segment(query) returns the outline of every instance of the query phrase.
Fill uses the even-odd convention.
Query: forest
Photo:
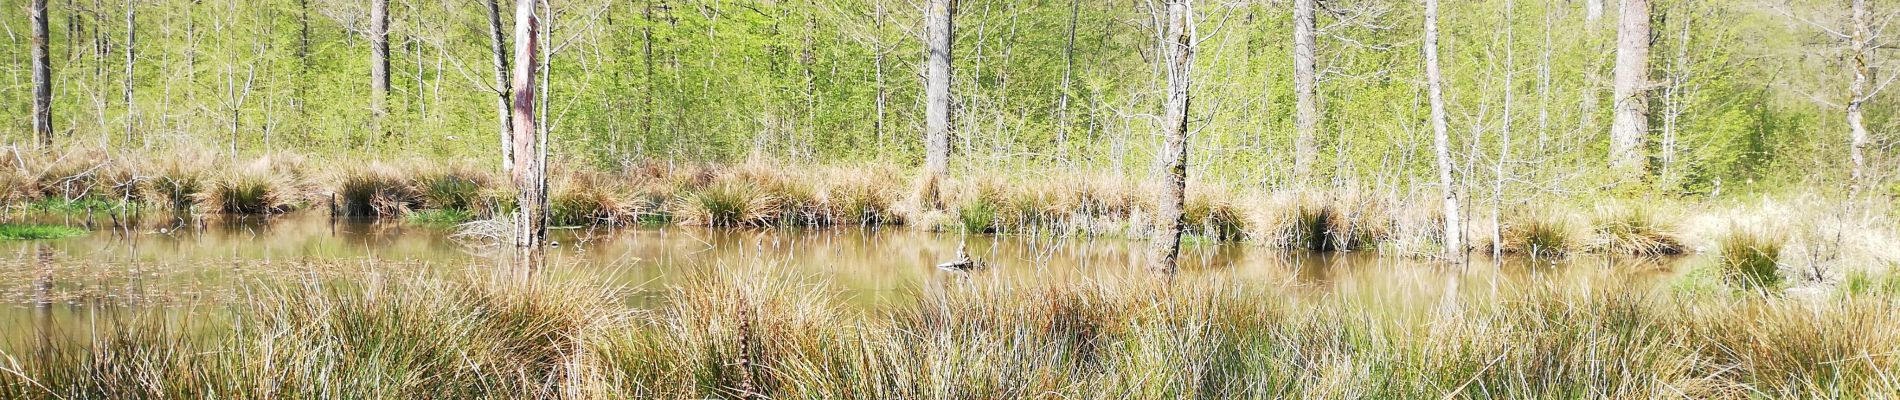
[[[1900,153],[1899,3],[1870,0],[0,0],[0,66],[0,305],[0,355],[0,398],[1259,398],[1878,398],[1900,392]]]

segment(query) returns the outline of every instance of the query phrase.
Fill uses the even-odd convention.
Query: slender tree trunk
[[[1296,134],[1295,141],[1293,174],[1298,185],[1306,185],[1312,178],[1312,168],[1316,161],[1318,150],[1316,142],[1319,114],[1317,106],[1316,85],[1315,35],[1314,0],[1294,0],[1294,27],[1293,50],[1295,98],[1295,124]]]
[[[884,12],[883,1],[879,0],[874,4],[873,39],[875,92],[875,118],[873,122],[873,130],[877,150],[879,155],[883,154],[885,142],[885,126],[887,98],[886,86],[884,73],[885,49],[882,37]]]
[[[1175,273],[1181,233],[1184,227],[1184,209],[1189,119],[1191,72],[1194,55],[1194,22],[1190,0],[1166,0],[1166,34],[1161,40],[1168,87],[1164,118],[1165,140],[1160,156],[1163,164],[1158,172],[1157,181],[1161,189],[1156,215],[1157,231],[1150,245],[1150,271],[1170,276]]]
[[[371,60],[371,73],[372,93],[371,100],[372,116],[375,124],[372,134],[383,134],[383,121],[388,116],[387,105],[391,79],[390,72],[388,33],[389,29],[388,0],[372,0],[370,12],[370,40],[372,48]]]
[[[31,0],[29,14],[32,27],[33,99],[33,120],[32,125],[42,147],[51,148],[53,141],[53,135],[51,111],[51,73],[49,44],[47,0]]]
[[[1426,0],[1423,50],[1425,54],[1429,97],[1434,138],[1434,145],[1443,205],[1445,255],[1450,262],[1463,265],[1466,258],[1466,248],[1464,243],[1460,209],[1452,174],[1453,167],[1450,152],[1448,125],[1444,101],[1438,51],[1438,0]]]
[[[1686,112],[1687,105],[1683,98],[1687,95],[1685,86],[1689,78],[1689,67],[1690,17],[1686,11],[1676,18],[1680,20],[1680,28],[1673,68],[1668,77],[1669,83],[1662,102],[1666,107],[1663,123],[1660,154],[1661,181],[1667,186],[1673,186],[1675,182],[1678,127],[1681,116]]]
[[[506,40],[502,23],[499,0],[487,0],[491,42],[491,50],[495,72],[496,103],[498,119],[498,130],[501,149],[502,170],[506,173],[512,171],[515,156],[513,151],[512,130],[509,102],[511,95],[509,69],[507,58]]]
[[[1500,217],[1504,195],[1505,183],[1508,177],[1507,166],[1511,153],[1513,110],[1515,87],[1514,77],[1516,72],[1514,31],[1515,25],[1514,0],[1505,0],[1505,39],[1504,89],[1498,154],[1494,171],[1492,227],[1492,255],[1494,260],[1501,259],[1502,246],[1500,246],[1502,228]]]
[[[951,93],[952,53],[954,33],[955,0],[926,0],[926,80],[925,84],[926,108],[926,172],[934,179],[940,179],[947,175],[950,150]],[[934,194],[927,202],[935,204]]]
[[[1846,119],[1850,129],[1850,158],[1853,166],[1850,175],[1850,195],[1858,195],[1864,183],[1866,162],[1864,153],[1868,145],[1869,133],[1863,122],[1863,104],[1870,96],[1870,84],[1872,73],[1869,67],[1870,59],[1875,55],[1869,45],[1871,21],[1865,0],[1854,0],[1852,4],[1853,31],[1850,38],[1852,50],[1854,79],[1850,85],[1850,98],[1846,108]]]
[[[643,40],[642,49],[644,57],[645,85],[643,92],[642,127],[642,140],[651,140],[654,111],[655,97],[653,93],[657,90],[655,76],[654,37],[652,31],[652,27],[656,22],[653,17],[653,0],[645,0],[642,14],[643,18],[642,35]]]
[[[535,156],[541,152],[540,130],[536,122],[535,100],[537,83],[535,78],[538,68],[539,21],[535,14],[535,0],[516,0],[514,66],[512,89],[512,119],[513,149],[515,165],[511,170],[511,180],[517,191],[517,203],[515,244],[521,248],[538,249],[545,234],[546,198],[545,160]]]
[[[125,119],[125,146],[132,146],[135,125],[137,120],[137,113],[134,101],[134,88],[136,28],[136,12],[137,6],[135,1],[128,0],[125,5],[126,38],[124,45],[124,73],[122,77],[123,97],[126,112]]]
[[[1546,145],[1549,139],[1549,123],[1550,119],[1549,106],[1552,79],[1551,72],[1551,66],[1553,13],[1547,4],[1544,11],[1543,36],[1543,44],[1540,55],[1539,76],[1538,145],[1537,152],[1541,155],[1546,149]]]
[[[1058,91],[1058,123],[1056,141],[1059,156],[1067,160],[1068,136],[1070,129],[1070,93],[1072,86],[1072,75],[1074,64],[1074,47],[1079,16],[1079,0],[1071,0],[1071,10],[1067,33],[1067,40],[1064,51],[1064,66],[1061,85]]]
[[[1614,75],[1614,117],[1611,135],[1611,166],[1622,179],[1639,179],[1646,171],[1647,158],[1642,150],[1644,139],[1648,132],[1649,109],[1647,91],[1649,82],[1650,34],[1650,0],[1621,0],[1616,61]]]

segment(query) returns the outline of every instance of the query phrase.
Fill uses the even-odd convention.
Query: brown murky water
[[[87,321],[129,310],[181,315],[212,311],[243,298],[260,284],[361,278],[364,274],[421,274],[492,267],[495,263],[483,249],[451,238],[451,229],[388,221],[333,219],[315,212],[268,218],[240,218],[187,221],[158,218],[127,225],[79,218],[41,218],[33,221],[90,227],[90,235],[51,241],[0,241],[0,337],[46,336],[48,323],[81,332]],[[1125,239],[968,236],[897,228],[757,229],[650,228],[554,230],[548,262],[565,270],[589,272],[584,276],[627,287],[634,306],[649,305],[671,284],[712,269],[765,263],[828,282],[846,302],[872,306],[902,301],[930,282],[958,279],[986,279],[1028,282],[1125,277],[1138,272],[1144,243]],[[1233,282],[1277,285],[1297,296],[1357,296],[1404,306],[1440,298],[1448,289],[1468,293],[1495,293],[1498,288],[1533,284],[1651,286],[1681,273],[1695,259],[1634,260],[1576,257],[1557,263],[1511,259],[1501,267],[1482,259],[1469,268],[1454,269],[1419,260],[1366,252],[1331,254],[1280,251],[1247,244],[1192,245],[1182,253],[1184,274],[1215,274]],[[934,269],[935,264],[952,259],[960,244],[993,267],[966,277]]]

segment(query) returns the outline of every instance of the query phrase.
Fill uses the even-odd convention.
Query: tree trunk
[[[33,116],[32,127],[38,138],[42,147],[51,148],[53,140],[51,109],[51,79],[47,0],[31,0],[29,14],[32,27],[33,99]]]
[[[372,0],[370,12],[370,40],[372,48],[371,60],[371,80],[372,86],[371,109],[375,125],[372,133],[383,133],[382,123],[387,114],[387,100],[391,82],[388,35],[388,0]]]
[[[1426,61],[1426,70],[1437,166],[1443,201],[1444,239],[1446,258],[1456,264],[1464,264],[1466,257],[1466,249],[1464,244],[1460,211],[1452,174],[1448,126],[1443,94],[1438,52],[1438,0],[1426,0],[1423,49]]]
[[[535,109],[538,38],[538,20],[535,14],[535,0],[516,0],[514,55],[515,61],[512,88],[512,120],[513,150],[515,163],[510,175],[517,192],[517,203],[515,244],[520,248],[539,249],[545,234],[546,198],[545,159],[534,156],[540,153],[540,131],[536,121]]]
[[[1064,66],[1061,85],[1058,91],[1058,123],[1056,141],[1059,156],[1066,160],[1068,145],[1068,136],[1071,124],[1069,107],[1074,63],[1074,47],[1079,16],[1079,0],[1071,0],[1071,12],[1067,32],[1067,40],[1064,51]]]
[[[643,18],[642,33],[643,42],[642,44],[645,86],[643,90],[642,131],[643,140],[651,140],[655,104],[654,93],[657,89],[655,83],[655,76],[654,37],[652,31],[652,27],[656,22],[653,17],[653,0],[645,0],[642,14]]]
[[[496,104],[498,116],[498,130],[501,147],[502,170],[506,173],[513,171],[514,159],[510,109],[509,105],[510,95],[510,80],[507,57],[506,40],[502,24],[499,0],[487,0],[491,42],[491,49],[495,71],[495,88],[497,99]]]
[[[1550,119],[1549,108],[1552,78],[1551,73],[1551,57],[1553,49],[1552,39],[1553,13],[1548,10],[1544,10],[1543,33],[1543,45],[1540,51],[1539,71],[1538,144],[1537,151],[1540,156],[1546,149],[1546,145],[1549,139],[1549,125]]]
[[[882,0],[877,0],[874,6],[874,14],[872,38],[874,57],[875,99],[875,117],[873,123],[873,130],[876,146],[877,154],[882,155],[885,143],[885,125],[887,98],[886,85],[884,73],[885,47],[881,36],[884,11]]]
[[[1591,32],[1595,31],[1602,17],[1604,5],[1602,0],[1583,0],[1585,12],[1586,26]]]
[[[1686,113],[1687,103],[1684,99],[1688,92],[1687,84],[1690,75],[1688,45],[1690,41],[1690,17],[1686,11],[1680,16],[1673,16],[1680,20],[1680,27],[1673,67],[1667,77],[1669,84],[1663,95],[1662,103],[1666,106],[1661,135],[1660,162],[1660,171],[1661,181],[1665,187],[1674,186],[1677,170],[1675,166],[1680,118]]]
[[[1317,157],[1318,149],[1315,143],[1319,116],[1316,101],[1316,80],[1314,0],[1294,0],[1294,36],[1293,41],[1294,83],[1296,99],[1295,116],[1296,137],[1295,141],[1293,174],[1298,185],[1306,185],[1311,178],[1312,169]]]
[[[1611,165],[1621,179],[1639,179],[1646,171],[1647,158],[1642,150],[1644,139],[1648,132],[1649,109],[1647,91],[1649,80],[1650,34],[1650,0],[1621,0],[1614,81],[1614,117],[1611,135]]]
[[[123,97],[126,112],[125,119],[125,146],[131,146],[133,139],[137,114],[134,102],[134,88],[136,28],[136,2],[128,0],[125,5],[126,41],[124,45],[124,73],[122,77]]]
[[[926,132],[926,172],[933,179],[940,179],[948,173],[948,160],[950,153],[950,143],[952,50],[954,31],[955,0],[927,0],[926,13]],[[930,203],[937,202],[933,199],[925,199]]]
[[[1187,137],[1188,133],[1191,74],[1194,49],[1194,22],[1192,17],[1191,0],[1168,0],[1165,36],[1161,38],[1161,50],[1165,51],[1164,58],[1168,88],[1164,119],[1165,141],[1160,156],[1163,164],[1157,178],[1161,191],[1156,214],[1157,231],[1150,245],[1150,271],[1171,276],[1175,273],[1181,233],[1184,227],[1184,196],[1186,179]]]
[[[1850,129],[1850,158],[1853,166],[1850,175],[1850,195],[1858,195],[1863,185],[1865,177],[1865,150],[1868,145],[1869,133],[1863,122],[1863,104],[1871,95],[1869,86],[1872,77],[1869,63],[1874,55],[1873,50],[1869,47],[1871,20],[1865,0],[1854,0],[1852,4],[1853,32],[1851,37],[1854,77],[1850,87],[1850,98],[1846,108],[1846,119]]]
[[[1505,0],[1505,36],[1504,90],[1498,154],[1494,169],[1493,196],[1493,210],[1491,221],[1494,228],[1492,236],[1492,255],[1495,260],[1501,260],[1502,253],[1501,236],[1502,227],[1500,217],[1502,211],[1505,183],[1508,177],[1507,164],[1511,154],[1512,127],[1513,117],[1512,111],[1515,91],[1514,80],[1515,71],[1514,2],[1510,0]]]

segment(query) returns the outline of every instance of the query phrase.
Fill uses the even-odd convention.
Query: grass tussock
[[[495,201],[488,194],[489,190],[494,184],[490,175],[470,168],[451,168],[440,171],[423,174],[414,179],[412,184],[422,207],[433,210],[457,211],[471,213],[483,213],[492,212]]]
[[[1507,214],[1498,232],[1499,243],[1494,243],[1502,253],[1524,255],[1536,258],[1562,258],[1578,250],[1582,243],[1577,224],[1568,213],[1552,210],[1520,211]]]
[[[1248,231],[1247,220],[1243,215],[1243,211],[1226,191],[1212,190],[1200,190],[1192,193],[1184,204],[1184,222],[1187,226],[1187,233],[1218,241],[1239,241],[1244,239]]]
[[[299,203],[296,189],[287,184],[264,173],[254,172],[234,172],[216,179],[206,188],[197,193],[197,202],[202,209],[212,212],[230,214],[278,214],[294,210]]]
[[[833,177],[820,196],[833,215],[832,219],[835,223],[872,226],[881,225],[902,225],[905,220],[897,205],[900,196],[899,181],[892,178],[898,174],[888,168],[862,167],[833,173]]]
[[[1653,210],[1654,206],[1623,205],[1598,207],[1593,224],[1593,242],[1590,247],[1611,254],[1643,256],[1663,256],[1685,254],[1689,249],[1670,222],[1680,218],[1667,213],[1661,213]]]
[[[1273,247],[1325,252],[1340,251],[1353,251],[1375,247],[1391,234],[1391,223],[1385,213],[1384,202],[1356,191],[1335,191],[1331,192],[1290,192],[1276,194],[1258,204],[1254,219],[1261,228],[1258,235],[1265,244]]]
[[[700,190],[681,195],[670,208],[674,211],[674,219],[681,225],[723,227],[751,227],[768,226],[778,219],[780,211],[779,200],[771,194],[748,182],[738,181],[726,181],[713,184]]]
[[[549,221],[556,225],[569,226],[590,225],[619,226],[634,223],[642,213],[652,209],[651,205],[642,201],[625,182],[608,174],[569,174],[557,184],[549,201]]]
[[[1878,294],[1829,300],[1819,305],[1782,297],[1720,294],[1711,297],[1635,291],[1534,286],[1501,290],[1494,301],[1460,300],[1424,313],[1352,296],[1312,298],[1274,295],[1285,289],[1197,276],[1175,286],[1134,279],[1027,283],[1004,281],[926,283],[911,300],[872,309],[851,307],[823,282],[767,266],[715,270],[668,288],[654,309],[629,311],[616,291],[580,283],[520,283],[471,278],[372,278],[359,285],[306,284],[262,290],[225,316],[209,315],[187,321],[223,321],[246,329],[206,329],[182,321],[140,320],[108,325],[85,339],[10,343],[0,375],[0,398],[285,398],[322,397],[582,398],[1384,398],[1689,398],[1878,397],[1900,389],[1893,374],[1900,361],[1880,356],[1900,345],[1900,304]]]
[[[397,217],[405,215],[417,209],[423,204],[424,198],[407,180],[392,168],[380,165],[373,166],[343,172],[332,190],[334,194],[334,213],[343,216],[366,217]]]
[[[1778,288],[1783,280],[1780,271],[1782,253],[1787,239],[1779,234],[1751,227],[1736,227],[1720,239],[1717,263],[1724,279],[1732,284],[1748,289],[1771,290]]]

